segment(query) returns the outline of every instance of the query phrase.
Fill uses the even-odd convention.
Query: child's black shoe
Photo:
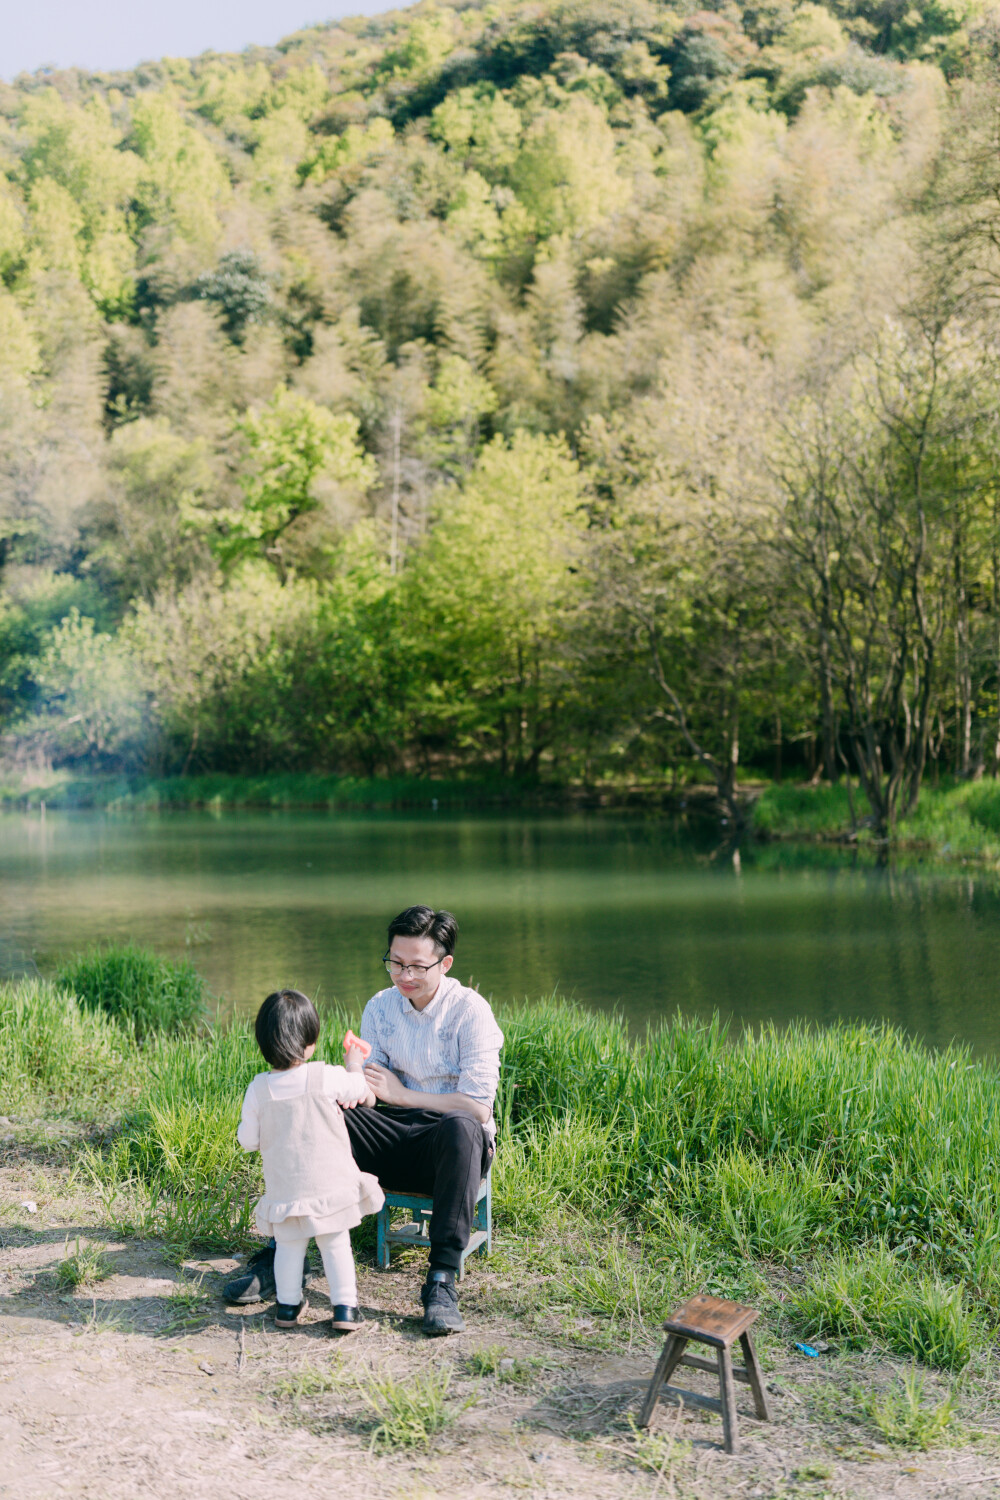
[[[351,1332],[356,1330],[363,1322],[358,1306],[342,1305],[334,1305],[332,1309],[331,1328],[338,1332]]]
[[[285,1329],[292,1328],[301,1323],[304,1315],[309,1305],[307,1300],[304,1296],[297,1306],[278,1302],[275,1307],[275,1323],[277,1327]]]

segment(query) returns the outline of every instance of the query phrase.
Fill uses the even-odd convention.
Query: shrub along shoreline
[[[729,1039],[719,1027],[675,1019],[634,1040],[620,1019],[552,1000],[498,1010],[506,1038],[498,1113],[502,1140],[493,1176],[498,1255],[545,1273],[549,1302],[595,1315],[612,1330],[631,1318],[650,1328],[680,1299],[699,1289],[769,1299],[790,1335],[898,1354],[956,1373],[995,1339],[1000,1311],[1000,1212],[994,1168],[1000,1152],[1000,1069],[957,1048],[934,1052],[885,1027],[789,1028]],[[57,1120],[77,1131],[72,1165],[97,1188],[116,1231],[164,1240],[180,1253],[248,1246],[258,1167],[234,1143],[241,1097],[260,1060],[247,1022],[211,1031],[165,1002],[159,1024],[149,1000],[121,990],[121,1004],[92,1000],[97,964],[91,960],[81,999],[52,983],[32,980],[0,986],[0,1053],[7,1112],[21,1122]],[[359,1017],[333,1009],[326,1013],[320,1052],[333,1060],[344,1028]],[[370,1222],[356,1234],[359,1249],[369,1248]]]
[[[929,853],[937,858],[1000,863],[1000,781],[986,779],[978,781],[958,781],[923,787],[916,811],[899,821],[891,846],[897,850]],[[768,786],[754,800],[748,821],[756,839],[848,843],[875,848],[880,842],[872,831],[867,805],[857,785],[844,781],[818,785],[785,783]]]
[[[587,786],[512,777],[489,776],[436,779],[416,776],[370,778],[309,772],[245,774],[211,773],[183,776],[72,775],[54,771],[50,776],[26,778],[13,772],[0,782],[0,808],[84,810],[136,811],[183,810],[306,810],[354,811],[445,810],[491,808],[524,809],[576,807],[711,807],[714,795],[708,787],[696,787],[676,792],[662,783],[603,783]]]

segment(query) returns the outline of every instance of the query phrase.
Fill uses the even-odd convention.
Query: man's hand
[[[367,1064],[364,1069],[364,1076],[375,1097],[384,1103],[392,1105],[405,1105],[409,1098],[409,1092],[396,1075],[387,1069],[377,1064]]]
[[[364,1069],[365,1079],[377,1099],[387,1104],[442,1114],[452,1111],[467,1112],[484,1125],[490,1120],[491,1107],[458,1091],[441,1094],[429,1093],[407,1088],[393,1072],[379,1065],[368,1063]]]

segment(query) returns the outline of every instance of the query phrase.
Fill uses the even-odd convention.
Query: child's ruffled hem
[[[255,1206],[254,1216],[257,1232],[277,1239],[296,1240],[355,1227],[364,1216],[379,1211],[384,1204],[384,1196],[376,1178],[370,1174],[360,1173],[356,1191],[345,1201],[343,1193],[281,1203],[262,1197]]]

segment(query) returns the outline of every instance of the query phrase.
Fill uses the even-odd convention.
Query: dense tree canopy
[[[121,75],[45,71],[0,87],[0,724],[7,758],[138,768],[497,769],[522,775],[706,774],[730,800],[741,766],[858,774],[882,826],[914,799],[929,760],[971,776],[1000,762],[1000,545],[996,427],[1000,22],[977,0],[904,7],[892,0],[768,1],[694,9],[678,0],[564,0],[452,6],[424,1],[410,10],[303,30],[273,49],[160,61]]]

